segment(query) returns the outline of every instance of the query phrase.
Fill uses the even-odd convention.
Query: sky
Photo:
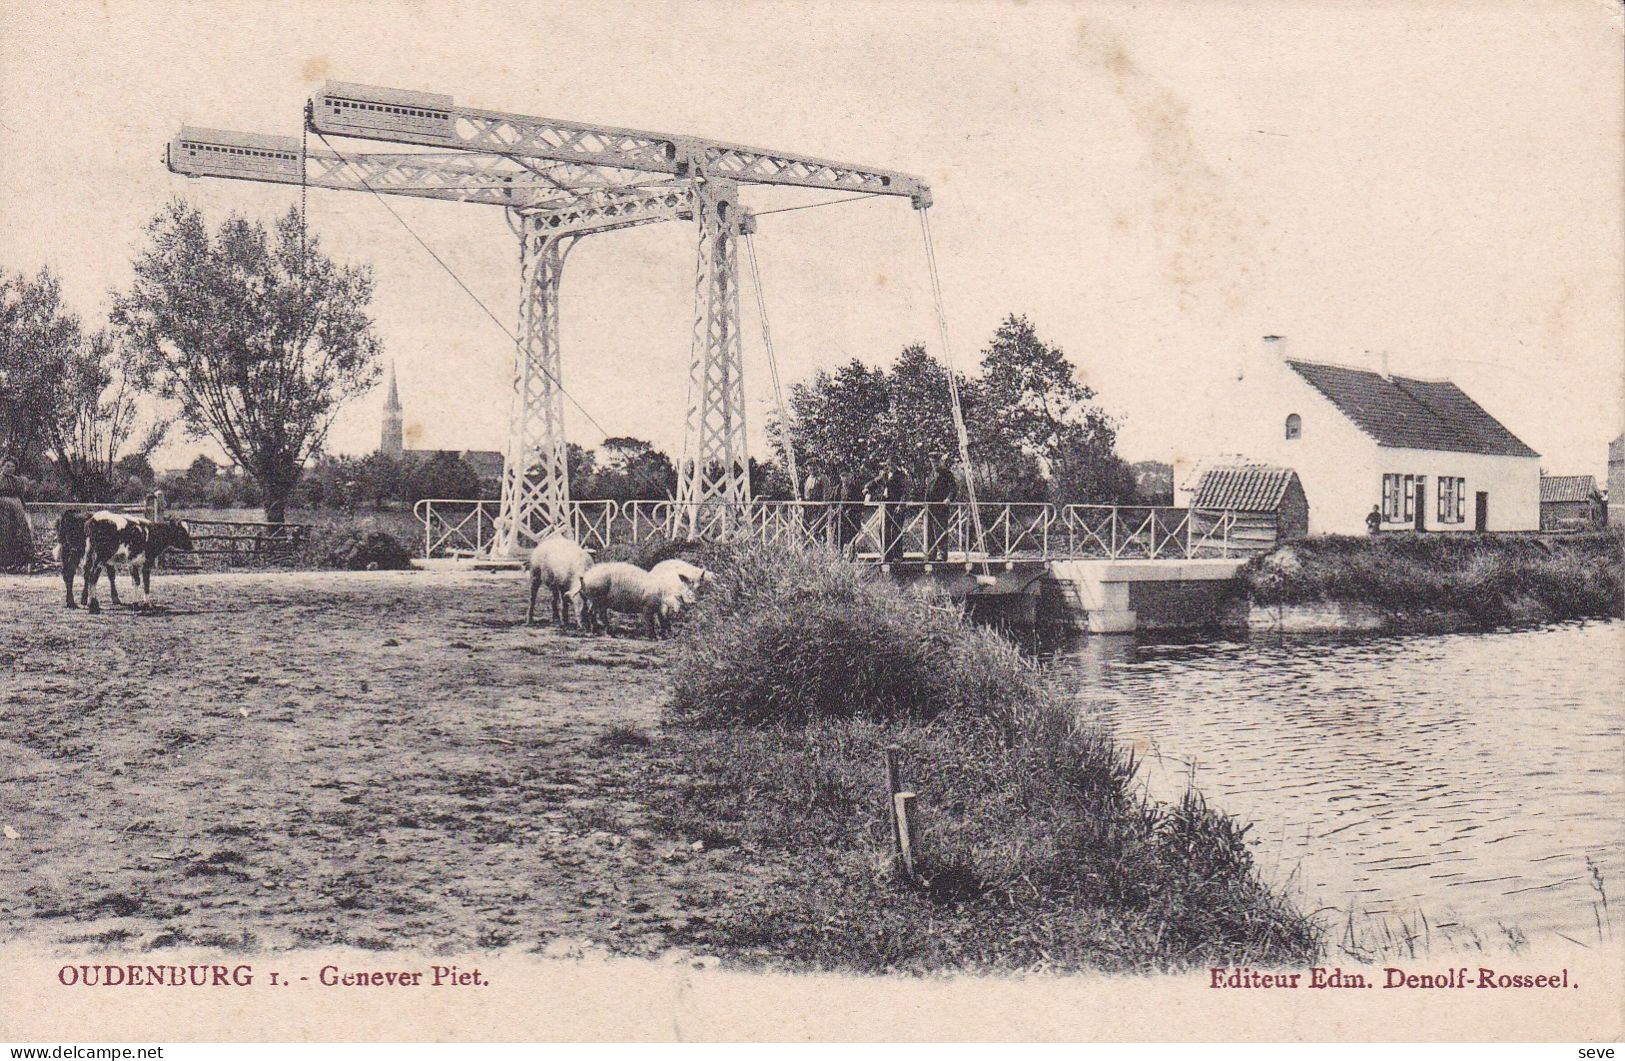
[[[69,304],[94,325],[124,284],[145,223],[171,196],[186,196],[216,221],[233,211],[268,220],[298,201],[298,189],[169,175],[162,148],[182,123],[297,136],[303,102],[326,78],[446,93],[469,106],[723,139],[916,173],[933,187],[932,224],[957,364],[970,367],[1004,315],[1021,312],[1066,353],[1121,425],[1120,451],[1131,460],[1202,451],[1207,394],[1266,333],[1286,336],[1291,356],[1377,368],[1384,350],[1396,374],[1452,378],[1538,452],[1550,472],[1604,474],[1607,442],[1625,427],[1625,81],[1619,4],[1598,0],[1557,3],[1139,3],[493,3],[0,2],[0,266],[58,272]],[[905,199],[880,199],[763,217],[756,240],[774,344],[787,382],[856,357],[884,365],[911,341],[939,353],[919,225]],[[513,355],[507,337],[379,204],[365,193],[310,193],[308,223],[329,255],[374,268],[376,325],[399,376],[409,446],[502,449]],[[560,295],[564,385],[607,430],[680,450],[693,307],[694,229],[674,222],[591,238],[570,255]],[[391,198],[401,216],[504,321],[517,312],[517,245],[498,208]],[[748,421],[757,454],[772,395],[752,294],[744,299]],[[377,447],[383,386],[339,414],[327,448],[357,454]],[[754,188],[746,204],[761,211],[829,197]],[[213,447],[176,437],[154,463],[174,467]],[[591,447],[601,435],[571,408],[568,436]]]

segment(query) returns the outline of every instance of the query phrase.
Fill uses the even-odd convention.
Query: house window
[[[1442,523],[1462,523],[1465,519],[1465,478],[1441,476],[1438,481],[1437,519]]]
[[[1301,418],[1299,414],[1294,413],[1288,415],[1285,422],[1285,439],[1292,440],[1300,438],[1302,429],[1301,422]]]
[[[1385,522],[1413,522],[1418,504],[1425,504],[1425,499],[1418,486],[1425,480],[1420,476],[1391,473],[1383,475],[1382,500],[1382,517]]]

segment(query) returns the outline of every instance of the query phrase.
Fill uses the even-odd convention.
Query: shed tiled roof
[[[1588,475],[1576,476],[1542,476],[1540,480],[1540,502],[1545,503],[1574,502],[1589,501],[1596,492],[1595,477]]]
[[[1214,466],[1203,470],[1192,504],[1194,508],[1258,512],[1278,510],[1289,485],[1296,477],[1295,470],[1259,465],[1242,466]]]
[[[481,477],[489,479],[500,478],[504,469],[504,455],[498,451],[467,450],[461,451],[449,450],[411,449],[406,451],[406,455],[426,460],[433,459],[436,455],[445,454],[461,460],[467,464]]]
[[[1381,446],[1524,457],[1539,456],[1452,382],[1417,380],[1339,366],[1289,360],[1287,364]]]

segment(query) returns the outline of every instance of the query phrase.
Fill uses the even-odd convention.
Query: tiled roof
[[[1287,364],[1381,446],[1525,457],[1539,456],[1450,381],[1418,380],[1332,365],[1288,360]]]
[[[483,478],[499,478],[503,472],[504,456],[500,451],[409,449],[405,451],[407,455],[424,459],[431,459],[440,453],[462,460]]]
[[[1243,466],[1212,466],[1203,471],[1192,503],[1194,508],[1258,512],[1278,510],[1288,486],[1296,477],[1294,470],[1260,465]]]
[[[1576,476],[1542,476],[1540,480],[1540,499],[1541,503],[1556,502],[1583,502],[1589,500],[1597,490],[1593,475],[1578,475]]]

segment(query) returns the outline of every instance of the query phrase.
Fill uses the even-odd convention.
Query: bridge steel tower
[[[585,236],[663,221],[693,221],[698,231],[694,321],[685,430],[677,498],[687,534],[701,531],[702,509],[725,511],[750,500],[739,302],[738,240],[754,223],[739,201],[743,185],[786,186],[907,197],[918,210],[932,203],[927,184],[908,174],[699,138],[458,107],[450,96],[328,81],[306,104],[305,124],[326,146],[315,150],[302,138],[183,127],[167,148],[166,163],[174,173],[428,198],[503,207],[520,242],[522,279],[508,436],[494,555],[515,556],[551,533],[570,529],[559,325],[559,284],[569,251]],[[328,137],[409,144],[410,152],[339,150]]]

